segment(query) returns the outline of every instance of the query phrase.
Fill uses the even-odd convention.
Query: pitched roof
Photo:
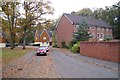
[[[68,14],[64,13],[63,15],[65,15],[69,20],[73,22],[74,25],[79,25],[80,22],[84,19],[87,23],[89,25],[102,27],[106,27],[107,29],[107,27],[111,28],[111,26],[106,22],[100,19],[96,19],[91,17],[88,17],[80,16],[72,14]]]
[[[46,30],[50,37],[52,37],[52,32],[51,34],[50,30],[43,29],[43,30],[39,31],[38,32],[39,38],[40,36],[41,35],[43,31]]]

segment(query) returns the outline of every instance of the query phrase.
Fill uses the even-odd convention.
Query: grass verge
[[[34,49],[30,48],[26,48],[25,50],[21,49],[23,48],[17,47],[16,48],[12,50],[9,48],[2,48],[2,64],[5,65],[12,61],[13,60],[14,60],[22,56],[31,51],[34,51]],[[1,53],[0,55],[1,57]]]

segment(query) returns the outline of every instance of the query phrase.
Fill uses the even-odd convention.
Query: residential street
[[[110,70],[104,67],[99,66],[91,64],[87,62],[82,62],[73,58],[74,57],[67,56],[64,54],[63,54],[57,50],[55,49],[53,50],[52,51],[54,59],[54,64],[56,72],[60,74],[62,76],[60,77],[67,78],[116,78],[118,77],[118,73],[117,70]]]
[[[118,78],[118,70],[116,66],[114,65],[113,67],[115,68],[104,67],[106,66],[101,66],[93,64],[90,64],[89,60],[88,62],[82,61],[74,56],[71,55],[71,56],[64,54],[63,51],[59,50],[60,49],[51,48],[50,51],[47,56],[37,56],[36,57],[35,52],[31,52],[25,55],[13,62],[12,62],[8,65],[2,68],[2,73],[3,78]]]

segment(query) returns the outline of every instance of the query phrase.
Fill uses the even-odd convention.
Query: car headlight
[[[39,53],[39,51],[36,52]]]

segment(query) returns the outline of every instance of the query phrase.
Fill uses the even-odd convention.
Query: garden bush
[[[53,43],[53,47],[56,48],[57,48],[57,43]]]
[[[104,38],[104,41],[108,41],[112,40],[112,37],[108,36]]]
[[[67,46],[65,41],[62,41],[61,44],[62,48],[68,48],[68,46]]]
[[[80,49],[80,42],[75,43],[77,44],[73,44],[72,48],[71,46],[71,51],[74,53],[79,53]]]

